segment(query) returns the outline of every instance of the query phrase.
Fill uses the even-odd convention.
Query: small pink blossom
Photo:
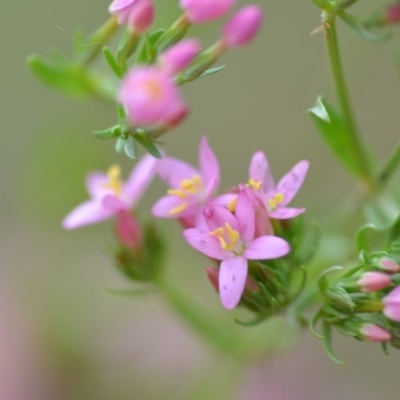
[[[197,24],[202,23],[216,19],[221,17],[227,13],[233,6],[236,0],[180,0],[180,7],[186,12],[188,20],[192,23]]]
[[[384,273],[380,272],[367,272],[362,274],[361,278],[357,282],[358,286],[359,284],[361,292],[367,293],[374,292],[385,288],[391,285],[391,280],[390,276]]]
[[[386,272],[391,273],[396,273],[400,271],[400,267],[398,263],[390,258],[386,257],[383,257],[379,262],[379,267]]]
[[[234,309],[240,301],[246,284],[248,267],[248,260],[262,260],[278,258],[290,253],[290,246],[286,241],[278,237],[265,235],[254,239],[255,225],[255,216],[252,202],[248,195],[245,191],[241,191],[238,197],[234,216],[224,207],[213,205],[206,206],[203,212],[208,229],[188,229],[184,231],[184,236],[190,245],[210,258],[222,261],[220,267],[218,279],[220,299],[223,306],[228,309]]]
[[[185,162],[177,159],[166,157],[158,161],[156,171],[162,180],[164,180],[170,188],[167,192],[167,195],[163,197],[153,206],[152,210],[153,216],[164,218],[175,218],[184,219],[186,226],[193,226],[193,219],[197,218],[201,212],[202,208],[211,200],[215,191],[219,184],[220,174],[218,160],[208,144],[206,137],[203,137],[200,143],[199,152],[199,159],[200,171]]]
[[[159,63],[161,67],[170,74],[174,75],[180,72],[189,66],[189,65],[200,51],[201,49],[201,45],[199,41],[194,39],[187,39],[179,42],[162,53],[160,55],[158,58]]]
[[[263,14],[261,8],[255,5],[251,5],[244,7],[236,13],[232,19],[226,24],[223,30],[223,40],[226,46],[229,48],[245,45],[252,41],[258,32],[263,20]]]
[[[110,5],[108,9],[110,13],[116,15],[117,17],[118,23],[121,25],[127,24],[131,13],[137,6],[142,0],[114,0]]]
[[[400,22],[400,4],[394,4],[387,6],[387,7],[385,11],[385,21],[391,24],[395,24]]]
[[[121,209],[117,215],[116,230],[117,236],[120,242],[127,248],[133,251],[135,251],[141,248],[143,243],[143,236],[141,228],[136,218],[132,215],[125,209]]]
[[[168,125],[176,120],[177,116],[181,116],[186,108],[185,104],[181,100],[179,91],[169,74],[159,68],[153,67],[137,67],[128,72],[121,85],[118,98],[121,103],[125,108],[129,119],[133,125],[145,126],[160,125]]]
[[[360,332],[365,338],[366,339],[372,342],[385,342],[390,340],[391,338],[391,334],[386,330],[380,326],[370,323],[366,323],[361,327]]]
[[[382,299],[382,302],[384,306],[383,311],[384,315],[390,319],[394,320],[395,321],[400,322],[400,286],[397,286],[396,288],[392,290],[389,294]]]
[[[127,210],[133,208],[139,200],[153,179],[156,162],[158,160],[147,154],[142,160],[138,162],[128,179],[125,183],[121,180],[119,167],[115,165],[110,168],[107,174],[100,172],[94,172],[88,175],[86,182],[86,187],[91,199],[78,206],[67,215],[63,222],[64,229],[73,229],[105,220],[117,214],[122,210]]]
[[[130,13],[128,20],[128,25],[131,31],[140,35],[143,35],[151,26],[154,20],[154,5],[152,0],[139,0],[137,4]]]
[[[303,182],[307,173],[309,165],[308,161],[304,160],[295,165],[279,182],[276,187],[273,179],[266,156],[261,152],[256,152],[253,157],[250,164],[248,185],[263,201],[267,208],[270,217],[276,219],[288,219],[293,218],[305,211],[305,208],[289,208],[287,206],[297,193]]]

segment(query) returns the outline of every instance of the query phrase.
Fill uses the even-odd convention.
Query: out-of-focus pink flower
[[[221,261],[218,279],[221,302],[225,308],[232,309],[236,307],[240,300],[246,284],[248,265],[248,260],[261,260],[279,258],[289,253],[290,247],[286,241],[278,237],[265,235],[254,239],[255,225],[255,218],[252,201],[245,191],[241,191],[238,197],[234,216],[225,207],[210,205],[205,207],[203,213],[208,226],[208,230],[191,228],[184,231],[184,236],[190,245],[207,256]]]
[[[117,214],[121,210],[126,210],[134,207],[154,177],[154,173],[155,165],[157,160],[150,155],[146,155],[142,160],[138,162],[127,181],[124,184],[120,177],[121,172],[119,166],[113,166],[109,169],[107,174],[100,172],[94,172],[88,175],[86,182],[86,187],[91,199],[79,205],[67,215],[63,222],[64,229],[73,229],[105,220]]]
[[[118,23],[122,25],[128,23],[128,21],[130,14],[135,7],[142,1],[140,0],[114,0],[110,5],[108,9],[110,13],[116,15],[117,17]]]
[[[130,13],[128,19],[128,25],[131,31],[140,35],[144,34],[151,26],[154,20],[154,5],[152,0],[136,0],[137,3]]]
[[[381,327],[377,325],[370,323],[366,323],[360,328],[360,332],[365,338],[366,339],[372,342],[383,342],[388,341],[391,339],[391,335],[388,331]]]
[[[143,236],[141,228],[136,218],[132,215],[126,210],[122,209],[117,213],[116,231],[118,238],[123,245],[127,248],[133,251],[140,249],[143,243]]]
[[[391,285],[391,280],[390,276],[384,273],[380,272],[376,272],[372,271],[374,272],[369,272],[363,273],[357,283],[359,285],[362,292],[367,293],[374,292],[385,288]]]
[[[152,212],[154,216],[164,218],[179,218],[190,219],[195,218],[200,214],[202,209],[211,199],[215,191],[219,184],[220,174],[218,161],[215,155],[209,146],[206,137],[203,137],[200,143],[199,152],[199,159],[200,171],[183,161],[177,159],[166,157],[158,161],[156,171],[162,180],[164,180],[170,188],[167,192],[167,196],[162,197],[152,208]]]
[[[128,72],[121,85],[118,98],[121,103],[126,109],[128,117],[132,124],[141,126],[164,125],[169,125],[170,121],[175,121],[177,117],[183,115],[182,110],[187,108],[181,100],[179,90],[168,73],[156,67],[138,67]]]
[[[194,39],[187,39],[179,42],[162,53],[160,55],[158,59],[160,66],[171,75],[175,75],[176,73],[180,72],[186,68],[192,61],[201,50],[201,45],[199,41]]]
[[[386,257],[383,257],[379,262],[379,267],[386,272],[391,273],[396,273],[400,271],[400,267],[398,263],[390,258]]]
[[[392,290],[389,294],[382,299],[382,302],[384,306],[383,311],[384,315],[385,315],[389,318],[395,321],[400,322],[400,286],[397,286],[396,288]]]
[[[180,0],[180,5],[182,9],[186,12],[187,17],[190,22],[195,24],[199,23],[203,23],[209,21],[219,18],[226,14],[233,6],[236,0]]]
[[[230,48],[245,45],[252,41],[258,32],[263,20],[263,14],[261,8],[255,5],[251,5],[244,7],[236,13],[232,19],[226,24],[223,30],[223,40],[228,48]]]
[[[307,173],[309,165],[308,161],[304,160],[295,165],[279,182],[275,187],[273,179],[266,156],[261,152],[256,152],[253,157],[250,164],[248,185],[253,191],[259,195],[266,205],[270,217],[276,219],[286,219],[293,218],[305,211],[305,208],[292,208],[286,207],[294,197],[300,188]]]
[[[385,20],[386,22],[391,24],[395,24],[400,22],[400,4],[394,4],[387,6],[387,7],[385,11]]]

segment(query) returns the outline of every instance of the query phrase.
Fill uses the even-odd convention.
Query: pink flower
[[[129,17],[131,13],[135,8],[142,0],[114,0],[110,5],[108,9],[110,13],[116,15],[117,17],[118,22],[120,25],[127,24],[128,22]]]
[[[154,175],[155,164],[157,160],[150,155],[146,155],[142,160],[138,162],[125,184],[120,178],[120,168],[115,165],[110,168],[107,174],[96,172],[89,174],[86,180],[86,186],[91,199],[79,205],[67,215],[63,222],[64,229],[73,229],[105,220],[115,215],[120,211],[130,209],[134,207],[152,180]]]
[[[206,137],[203,137],[200,143],[199,152],[199,159],[200,171],[183,161],[177,159],[165,157],[157,162],[157,172],[161,179],[165,181],[170,187],[166,196],[162,197],[153,207],[152,212],[154,216],[164,218],[183,218],[187,220],[195,218],[199,215],[202,209],[210,200],[219,184],[220,174],[218,161],[208,144]],[[189,222],[189,226],[194,224]]]
[[[252,201],[245,191],[241,191],[237,200],[235,216],[224,207],[213,205],[206,206],[203,213],[209,229],[188,229],[184,231],[184,236],[190,245],[207,256],[221,261],[218,279],[220,299],[223,306],[228,309],[232,309],[236,307],[240,300],[246,284],[248,265],[248,260],[262,260],[278,258],[290,253],[290,246],[286,241],[278,237],[265,235],[254,239],[255,223],[255,218]]]
[[[398,263],[390,258],[386,257],[383,257],[379,262],[379,267],[386,272],[391,273],[396,273],[400,271],[400,267]]]
[[[230,48],[248,44],[257,34],[261,25],[263,18],[263,14],[261,8],[255,5],[251,5],[244,7],[236,13],[232,19],[226,24],[223,30],[223,39],[227,47]]]
[[[117,215],[116,232],[119,240],[125,247],[133,251],[135,251],[141,248],[143,243],[143,236],[141,228],[136,218],[132,215],[125,209],[121,209]]]
[[[374,292],[385,288],[391,285],[391,280],[390,276],[384,273],[380,272],[365,272],[357,282],[362,292],[367,293]]]
[[[127,111],[128,117],[132,124],[141,126],[162,125],[168,125],[176,120],[180,116],[186,113],[182,111],[187,109],[180,97],[179,91],[169,74],[156,67],[138,67],[128,72],[121,85],[119,93],[119,100],[123,105]]]
[[[389,294],[382,299],[382,302],[384,306],[383,311],[384,315],[390,319],[394,320],[395,321],[400,322],[400,286],[397,286],[396,288],[392,290]]]
[[[132,32],[142,35],[150,28],[153,22],[154,18],[154,6],[152,0],[136,0],[137,4],[132,10],[129,15],[128,22],[129,27]]]
[[[394,4],[387,6],[385,13],[385,18],[386,22],[393,24],[400,22],[400,4]]]
[[[391,335],[388,331],[381,327],[377,325],[370,323],[366,323],[361,327],[360,332],[365,338],[366,339],[372,342],[383,342],[388,341],[391,339]]]
[[[190,22],[195,24],[210,21],[219,18],[224,15],[234,6],[235,0],[180,0],[180,5],[183,10],[185,10],[187,17]]]
[[[165,51],[159,56],[158,60],[162,68],[170,74],[174,75],[183,70],[188,66],[200,51],[201,47],[200,42],[194,39],[189,39],[179,42]]]
[[[253,157],[250,164],[248,185],[265,203],[270,217],[277,219],[286,219],[293,218],[305,211],[305,208],[292,208],[286,207],[294,197],[300,188],[307,173],[309,165],[308,161],[304,160],[300,162],[291,169],[279,182],[276,186],[269,168],[268,162],[263,152],[256,152]]]

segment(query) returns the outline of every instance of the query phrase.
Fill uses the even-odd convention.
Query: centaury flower
[[[142,160],[138,162],[125,184],[120,178],[121,172],[119,166],[113,165],[106,174],[101,172],[94,172],[88,175],[86,182],[86,187],[91,198],[74,209],[67,215],[63,222],[64,229],[73,229],[105,220],[115,215],[121,210],[126,210],[134,207],[152,180],[153,179],[155,166],[157,160],[150,155],[146,155]]]
[[[234,215],[222,206],[212,205],[206,206],[203,212],[209,230],[192,228],[184,230],[184,236],[190,245],[210,258],[222,261],[220,266],[218,279],[220,299],[223,306],[228,309],[232,309],[236,307],[240,300],[246,284],[248,268],[248,260],[262,260],[279,258],[289,253],[290,247],[286,241],[279,237],[266,235],[255,238],[255,215],[252,201],[246,191],[241,191],[238,196]]]

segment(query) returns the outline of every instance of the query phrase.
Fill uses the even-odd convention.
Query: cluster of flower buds
[[[220,295],[222,305],[228,309],[233,309],[240,303],[255,313],[261,319],[278,312],[290,303],[302,287],[294,289],[293,281],[304,282],[304,274],[297,248],[300,241],[294,234],[300,232],[293,222],[293,218],[304,212],[305,208],[289,208],[288,204],[300,188],[308,170],[308,161],[301,161],[275,185],[266,157],[262,152],[255,152],[250,164],[248,181],[221,195],[215,195],[220,181],[219,163],[205,136],[201,141],[199,151],[199,169],[177,159],[165,156],[160,160],[147,155],[138,163],[125,183],[121,180],[119,167],[113,165],[106,174],[98,172],[89,174],[86,183],[91,199],[76,207],[65,219],[63,225],[67,230],[98,222],[111,217],[117,217],[116,230],[120,247],[116,253],[117,265],[131,279],[140,281],[153,280],[161,265],[160,255],[163,247],[153,227],[143,231],[132,212],[139,199],[156,174],[168,185],[167,194],[153,205],[152,213],[155,217],[179,220],[183,228],[183,236],[190,245],[208,257],[211,264],[206,270],[209,279]]]
[[[325,271],[319,279],[319,286],[324,303],[323,307],[317,311],[311,323],[313,333],[318,337],[323,338],[329,355],[338,362],[331,351],[330,339],[330,330],[333,326],[342,334],[353,337],[362,341],[381,343],[386,354],[388,344],[400,349],[400,254],[390,253],[382,251],[368,253],[364,251],[360,255],[361,264],[346,271],[332,283],[328,283],[327,275],[331,273],[341,271],[342,267],[333,267]],[[315,326],[319,320],[323,324],[323,335],[321,336],[315,332]]]

